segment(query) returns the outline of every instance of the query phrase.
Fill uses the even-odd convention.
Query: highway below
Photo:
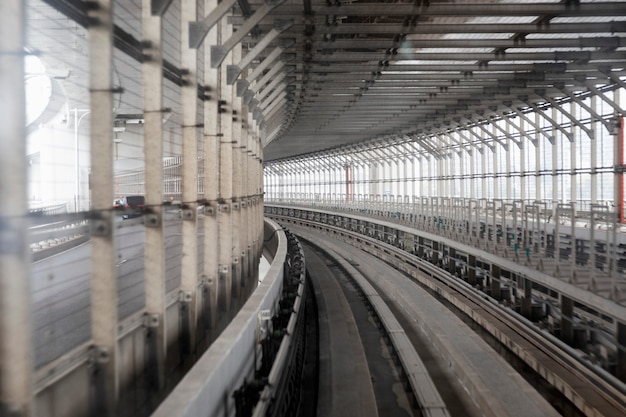
[[[57,254],[34,262],[31,267],[32,312],[35,365],[38,368],[56,359],[89,340],[91,336],[91,295],[90,286],[91,256],[98,256],[92,253],[89,241]],[[115,243],[116,247],[116,264],[118,291],[118,317],[121,321],[142,310],[145,304],[144,295],[144,252],[145,234],[141,217],[125,220],[120,215],[116,219]],[[167,217],[164,225],[166,260],[166,292],[179,286],[181,275],[181,257],[182,249],[181,236],[182,220],[173,215]]]

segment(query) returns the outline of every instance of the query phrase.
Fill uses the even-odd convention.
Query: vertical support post
[[[626,323],[618,321],[617,324],[617,337],[616,337],[618,346],[617,353],[616,375],[619,380],[626,383]]]
[[[544,146],[544,140],[541,140],[541,136],[539,132],[536,132],[534,137],[536,145],[534,154],[535,166],[534,174],[535,178],[535,184],[536,190],[534,198],[537,201],[541,201],[543,197],[543,192],[541,171],[542,163],[542,150]],[[539,114],[535,112],[536,124],[538,124],[539,120]]]
[[[0,5],[0,120],[2,127],[0,131],[0,355],[0,415],[32,416],[32,375],[33,371],[31,333],[30,257],[27,244],[28,226],[26,151],[24,72],[25,3],[21,0],[4,0]]]
[[[255,178],[257,178],[255,185],[255,195],[259,197],[254,198],[256,211],[255,209],[254,217],[256,225],[256,234],[254,243],[256,243],[254,270],[254,277],[258,276],[258,262],[263,250],[264,230],[263,209],[264,205],[263,192],[263,176],[262,178],[263,167],[262,163],[263,157],[263,148],[259,132],[259,128],[257,125],[255,132],[255,152],[257,156],[255,159],[256,163],[255,170]]]
[[[233,199],[232,222],[232,250],[231,259],[232,281],[232,296],[237,301],[236,305],[238,309],[241,304],[241,289],[243,260],[241,256],[241,245],[243,241],[241,234],[244,229],[241,227],[242,211],[241,209],[243,181],[241,176],[243,172],[242,166],[243,160],[242,150],[243,148],[241,119],[242,115],[241,98],[236,96],[235,92],[231,91],[232,110],[231,114],[232,134],[231,144],[232,160],[232,195]],[[240,62],[242,55],[241,45],[239,44],[233,48],[231,53],[233,62]]]
[[[219,189],[219,157],[220,148],[219,143],[221,134],[220,125],[220,118],[218,112],[220,95],[219,70],[211,67],[209,47],[218,43],[218,25],[214,25],[206,36],[203,46],[205,50],[204,57],[204,83],[211,91],[211,98],[205,102],[204,115],[204,196],[205,200],[204,239],[204,264],[205,278],[203,309],[203,325],[205,330],[217,328],[218,282],[219,231],[217,221]],[[218,4],[218,0],[205,0],[205,10],[213,10]]]
[[[555,227],[554,225],[553,251],[553,255],[556,260],[558,266],[560,263],[560,232],[559,228],[560,224],[559,217],[560,219],[560,204],[557,203],[554,209],[555,216],[554,221]]]
[[[439,242],[433,241],[432,242],[432,256],[431,263],[435,265],[438,265],[439,263]]]
[[[242,109],[242,117],[245,117],[244,125],[244,129],[247,146],[245,169],[244,191],[246,196],[245,222],[244,226],[246,231],[243,251],[246,250],[246,262],[247,268],[244,277],[246,288],[245,294],[250,295],[256,286],[258,278],[254,273],[255,270],[254,265],[256,261],[256,249],[255,245],[256,239],[256,223],[254,218],[255,214],[254,200],[256,197],[256,182],[255,175],[257,174],[255,162],[256,155],[254,129],[248,116],[248,108],[244,105]],[[273,176],[269,178],[278,178]]]
[[[501,271],[499,266],[492,264],[491,267],[491,296],[498,301],[501,300],[501,285],[500,281],[501,275]]]
[[[142,27],[144,43],[144,60],[142,64],[143,77],[144,113],[145,200],[146,209],[145,218],[144,274],[145,286],[145,301],[146,311],[151,319],[147,321],[146,343],[148,347],[145,365],[148,394],[152,405],[156,406],[160,392],[164,385],[165,377],[164,367],[167,348],[165,330],[165,255],[163,224],[163,122],[163,88],[162,73],[163,69],[162,46],[162,17],[152,15],[151,0],[142,0]]]
[[[568,345],[572,345],[574,339],[573,322],[573,300],[561,294],[560,299],[561,297],[561,327],[560,332],[561,340],[568,344]]]
[[[420,236],[419,238],[418,236],[418,243],[417,254],[419,258],[423,259],[424,255],[424,238]]]
[[[456,249],[452,247],[448,247],[448,270],[450,274],[455,275],[456,273]]]
[[[556,136],[556,129],[557,128],[553,127],[551,136],[554,137],[551,144],[552,146],[552,158],[551,171],[552,187],[552,195],[546,198],[551,198],[552,207],[555,211],[560,200],[560,191],[558,186],[559,182],[559,176],[558,169],[560,166],[558,159],[560,149],[558,145],[562,138]],[[552,109],[552,118],[556,120],[556,114],[557,110],[554,106]],[[554,216],[555,222],[558,222],[558,215],[553,211]],[[540,114],[539,111],[535,113]]]
[[[531,296],[532,292],[532,281],[524,277],[520,277],[521,284],[523,292],[523,297],[521,297],[521,314],[528,319],[532,319],[532,300]]]
[[[598,141],[595,139],[599,137],[598,127],[603,130],[600,120],[591,123],[590,128],[593,134],[593,135],[590,139],[590,167],[591,171],[590,175],[591,179],[590,190],[591,203],[592,205],[597,203],[598,179],[597,166],[597,155]],[[595,95],[590,98],[590,107],[595,111],[597,108],[597,102],[598,98]]]
[[[472,255],[468,255],[468,283],[473,286],[475,286],[477,282],[476,277],[476,257]]]
[[[112,86],[113,42],[113,0],[98,0],[88,13],[94,24],[89,26],[89,78],[91,111],[90,124],[91,137],[92,207],[98,218],[91,220],[91,243],[92,253],[91,278],[92,336],[96,352],[94,371],[94,398],[92,415],[101,416],[115,416],[118,395],[117,354],[117,285],[115,269],[114,227],[111,206],[113,195],[113,101]]]
[[[197,79],[197,49],[189,47],[189,32],[187,28],[190,22],[197,21],[196,0],[182,0],[181,5],[181,64],[186,73],[185,80],[181,89],[182,113],[183,166],[182,177],[182,193],[183,213],[182,236],[182,260],[181,283],[182,296],[181,303],[181,317],[183,325],[182,345],[187,354],[192,352],[196,344],[196,329],[198,305],[197,289],[198,285],[198,224],[197,220],[198,194],[198,124],[197,120],[198,108]]]
[[[623,170],[625,166],[624,153],[624,140],[626,127],[624,126],[626,119],[620,116],[619,119],[619,134],[617,138],[618,142],[616,159],[620,170],[617,174],[618,194],[617,192],[618,200],[617,199],[619,214],[618,218],[620,223],[626,223],[626,216],[624,203],[625,197],[625,181],[624,179],[625,175]]]
[[[220,309],[225,312],[230,310],[231,301],[233,244],[232,215],[233,189],[233,152],[232,107],[234,93],[232,86],[227,84],[227,64],[232,63],[232,50],[224,60],[220,68],[220,99],[223,104],[218,111],[220,112],[221,130],[223,135],[220,141],[219,184],[220,196],[219,200],[221,208],[218,212],[218,223],[220,244],[219,249],[219,278],[218,289],[220,293],[219,299]],[[219,24],[222,41],[229,39],[232,33],[232,26],[223,18]]]
[[[250,136],[248,128],[247,107],[238,100],[241,129],[241,141],[240,153],[241,169],[240,176],[241,180],[240,189],[241,202],[240,223],[240,239],[241,277],[242,297],[244,300],[248,295],[248,291],[251,286],[249,282],[250,278],[250,263],[251,253],[250,208],[250,165],[251,157]],[[272,177],[267,176],[268,180]]]

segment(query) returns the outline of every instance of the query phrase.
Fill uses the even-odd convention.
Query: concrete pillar
[[[232,52],[229,52],[219,69],[220,75],[220,120],[222,136],[220,141],[219,178],[219,202],[218,211],[219,249],[218,284],[218,302],[220,311],[225,312],[230,311],[232,292],[233,231],[232,209],[233,197],[233,143],[234,139],[232,117],[234,92],[232,86],[227,84],[227,65],[232,63]],[[220,42],[225,42],[232,35],[232,27],[227,21],[226,17],[218,24],[221,37]]]
[[[250,162],[251,158],[250,141],[250,135],[248,131],[248,114],[247,107],[241,103],[240,115],[241,131],[241,150],[240,154],[241,162],[241,196],[240,237],[241,277],[242,297],[247,299],[247,293],[246,289],[249,288],[249,281],[250,267],[249,260],[251,256],[250,251],[250,209],[248,205],[250,197]]]
[[[253,243],[256,247],[255,252],[254,270],[253,274],[254,278],[258,276],[258,263],[263,251],[264,229],[264,216],[263,209],[264,205],[263,192],[263,167],[262,163],[263,159],[263,149],[258,126],[257,125],[255,135],[255,148],[257,157],[255,159],[256,182],[255,183],[255,196],[254,200],[256,209],[254,215],[256,235]]]
[[[204,193],[205,204],[204,217],[204,286],[202,320],[205,331],[217,328],[217,313],[219,238],[219,234],[217,218],[219,190],[220,128],[220,123],[218,111],[218,101],[220,97],[219,69],[211,68],[209,48],[218,43],[218,28],[216,24],[209,31],[202,46],[205,50],[204,57],[204,85],[210,89],[210,99],[204,102]],[[205,11],[213,10],[218,4],[218,0],[206,0]]]
[[[93,371],[94,378],[92,410],[91,416],[115,416],[119,385],[117,370],[117,282],[115,269],[114,227],[111,206],[113,198],[113,119],[112,110],[114,106],[112,90],[113,38],[113,0],[97,0],[95,6],[90,8],[89,15],[93,22],[98,23],[89,26],[89,83],[91,108],[90,129],[92,208],[97,217],[91,220],[91,293],[92,335],[96,358]]]
[[[186,71],[185,82],[181,88],[183,149],[182,192],[182,214],[183,222],[182,229],[181,312],[181,348],[184,353],[191,354],[196,344],[196,326],[199,306],[198,288],[199,284],[198,261],[198,223],[197,219],[198,199],[198,149],[199,129],[197,117],[198,111],[197,49],[189,47],[189,22],[197,21],[196,0],[182,0],[181,5],[181,66]]]
[[[26,163],[24,73],[24,45],[25,9],[23,0],[4,0],[0,5],[0,120],[2,127],[0,131],[0,335],[0,361],[0,415],[32,416],[32,375],[33,371],[31,334],[30,254],[28,250],[27,194]]]
[[[162,16],[152,14],[151,0],[142,0],[142,34],[145,46],[143,52],[147,58],[142,62],[144,106],[144,138],[145,178],[145,241],[144,254],[145,304],[146,312],[151,318],[148,323],[146,335],[147,355],[145,362],[146,381],[148,394],[153,405],[158,401],[159,393],[165,383],[165,358],[167,354],[165,306],[165,257],[163,223],[163,93]]]
[[[232,130],[231,149],[232,147],[232,187],[233,199],[232,222],[232,287],[231,289],[233,298],[238,301],[237,306],[241,305],[240,294],[241,296],[242,272],[242,268],[243,264],[241,254],[241,250],[242,244],[245,240],[242,234],[244,230],[241,226],[242,213],[241,204],[243,196],[243,171],[242,167],[243,161],[243,156],[242,151],[245,147],[242,136],[242,127],[241,123],[242,113],[242,100],[232,90],[232,112],[231,116]],[[240,62],[242,54],[241,45],[237,44],[232,51],[232,61],[235,63]]]

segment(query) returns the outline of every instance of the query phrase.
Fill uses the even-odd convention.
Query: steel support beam
[[[213,336],[211,331],[217,329],[218,309],[218,276],[219,254],[219,232],[217,219],[219,190],[219,180],[220,140],[222,136],[219,111],[219,104],[221,89],[219,78],[220,70],[210,68],[210,54],[204,53],[204,83],[212,92],[212,99],[204,102],[204,150],[203,154],[204,164],[204,176],[203,180],[204,188],[204,228],[203,232],[204,246],[203,297],[202,316],[203,330]],[[211,45],[218,43],[218,28],[215,24],[208,32],[205,50]],[[210,10],[218,6],[218,0],[206,0],[205,4],[206,10]]]
[[[220,112],[221,136],[219,147],[219,199],[218,208],[219,248],[218,285],[218,302],[221,312],[225,313],[230,311],[232,299],[232,291],[233,230],[232,217],[233,187],[233,100],[234,96],[232,86],[227,84],[227,66],[221,66],[220,71],[220,100],[224,104]],[[232,63],[232,49],[235,45],[230,45],[236,37],[232,35],[233,27],[222,21],[220,25],[221,40],[229,39],[218,47],[225,52],[224,56],[221,60],[226,59]],[[268,5],[261,8],[269,11]],[[213,53],[211,60],[213,64]],[[212,68],[217,67],[212,64]]]
[[[273,1],[264,3],[251,17],[247,19],[243,25],[239,27],[237,31],[233,33],[231,28],[231,34],[228,39],[224,41],[219,45],[211,45],[211,67],[215,68],[219,67],[226,57],[229,51],[241,42],[256,25],[273,9],[285,0],[275,0]],[[289,27],[293,25],[293,21],[280,21],[276,20],[274,24],[274,28],[280,31],[284,30],[283,27]]]
[[[162,47],[163,43],[163,19],[160,14],[154,15],[151,11],[152,0],[143,0],[142,15],[142,26],[144,45],[150,45],[143,50],[145,58],[142,64],[143,76],[144,118],[145,197],[146,210],[144,259],[145,301],[146,314],[150,317],[146,327],[146,336],[147,354],[145,370],[147,378],[148,394],[153,406],[157,404],[160,397],[160,392],[165,384],[165,360],[167,353],[165,283],[165,251],[163,225],[163,83],[162,75],[163,67]]]
[[[113,199],[113,78],[113,0],[96,0],[89,13],[92,22],[98,22],[88,27],[89,49],[89,80],[91,111],[90,124],[91,148],[91,181],[92,211],[97,214],[97,218],[91,220],[91,299],[92,333],[95,355],[94,401],[92,405],[92,415],[112,417],[116,415],[116,409],[119,387],[117,359],[117,280],[115,270],[114,217],[110,206]]]
[[[206,9],[212,11],[201,21],[189,22],[189,47],[197,49],[199,48],[209,32],[222,17],[232,9],[237,0],[224,0],[214,5],[216,6]]]
[[[284,50],[283,48],[279,46],[273,49],[271,53],[260,63],[256,66],[254,70],[244,78],[236,82],[236,92],[238,97],[243,96],[252,82],[253,82],[276,60]]]
[[[243,58],[239,60],[237,64],[233,65],[228,65],[227,70],[227,84],[232,85],[239,76],[243,70],[247,68],[273,40],[277,38],[280,34],[291,26],[293,22],[289,24],[284,24],[272,29],[269,33],[265,35],[261,41],[256,44],[254,48],[247,53]]]
[[[196,48],[188,48],[187,31],[181,30],[181,67],[186,70],[185,81],[181,89],[182,115],[182,137],[183,141],[182,158],[183,163],[182,176],[182,212],[183,216],[182,235],[181,302],[182,343],[183,351],[190,355],[194,352],[198,336],[197,332],[198,314],[200,301],[198,291],[199,284],[198,261],[198,220],[197,216],[198,204],[198,144],[200,127],[197,119],[198,109],[197,80],[198,76],[197,60],[198,52]],[[188,22],[193,22],[196,18],[197,0],[183,0],[181,4],[181,14],[182,28]]]

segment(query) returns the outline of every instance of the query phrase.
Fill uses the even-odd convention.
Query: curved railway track
[[[289,228],[297,234],[324,233],[334,236],[384,261],[411,278],[413,287],[427,288],[435,296],[456,309],[474,322],[498,344],[498,350],[505,353],[532,371],[533,381],[563,416],[626,416],[626,398],[623,387],[594,367],[580,360],[573,351],[546,332],[540,330],[531,323],[504,306],[438,267],[396,247],[358,233],[330,225],[323,225],[303,219],[295,220],[285,216],[271,215],[274,219],[287,224]],[[502,403],[498,404],[499,393],[485,394],[482,377],[475,373],[485,366],[462,362],[464,353],[452,350],[455,344],[446,339],[437,343],[437,329],[427,329],[422,325],[422,330],[449,362],[460,381],[473,396],[473,400],[485,415],[503,415]],[[396,304],[396,312],[404,308],[410,320],[412,314],[417,314],[417,302],[409,296],[411,290],[407,287],[391,287],[393,280],[378,279],[379,290],[387,292],[387,297]],[[332,246],[328,237],[317,238],[325,239],[321,245],[327,248]],[[527,417],[529,410],[522,405],[519,409]],[[509,378],[522,379],[516,374]],[[540,415],[547,415],[544,410]],[[512,415],[509,407],[508,415]],[[484,412],[489,409],[493,412]]]

